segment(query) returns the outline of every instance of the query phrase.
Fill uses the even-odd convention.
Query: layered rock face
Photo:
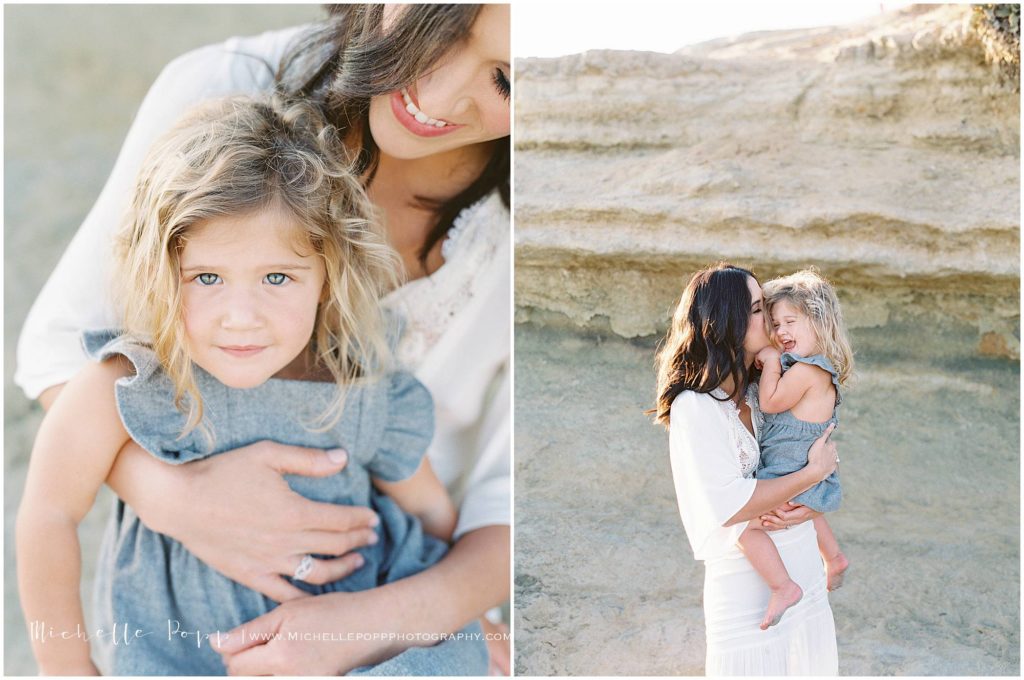
[[[762,33],[702,44],[671,54],[599,51],[553,59],[516,61],[516,298],[518,319],[605,329],[627,338],[662,332],[689,274],[709,262],[724,260],[753,268],[762,280],[813,264],[836,283],[850,326],[925,329],[928,337],[954,330],[963,352],[1019,358],[1019,93],[985,58],[968,6],[912,7],[850,27]]]

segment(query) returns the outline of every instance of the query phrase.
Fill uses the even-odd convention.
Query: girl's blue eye
[[[284,274],[280,273],[270,273],[264,278],[268,283],[272,285],[277,286],[284,284],[288,280],[288,276]]]
[[[509,80],[502,70],[496,68],[493,78],[494,83],[499,93],[506,101],[509,100],[511,88]]]
[[[207,286],[214,285],[220,282],[220,278],[219,275],[211,273],[201,273],[195,278],[202,285]]]

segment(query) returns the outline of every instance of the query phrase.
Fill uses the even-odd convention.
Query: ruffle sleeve
[[[817,354],[806,357],[791,352],[787,352],[781,355],[780,360],[783,371],[787,371],[794,365],[798,363],[802,363],[815,366],[829,373],[836,392],[836,406],[842,402],[838,377],[838,373],[829,359],[825,356],[821,354]]]
[[[390,482],[400,481],[412,476],[418,468],[434,434],[434,408],[433,401],[427,388],[409,372],[395,371],[389,377],[387,414],[379,447],[366,466],[372,476]]]
[[[740,461],[730,433],[730,424],[722,409],[710,395],[684,391],[674,400],[670,414],[670,450],[672,471],[680,514],[696,560],[709,560],[734,552],[736,542],[748,522],[739,522],[729,527],[722,526],[749,501],[756,487],[756,480],[743,477]]]
[[[212,452],[212,443],[207,441],[199,427],[183,436],[187,421],[187,414],[178,410],[174,402],[174,386],[169,377],[161,370],[159,361],[154,351],[138,339],[115,330],[83,331],[82,343],[86,356],[98,362],[117,355],[125,357],[133,365],[134,375],[119,379],[114,386],[119,414],[128,435],[144,449],[162,461],[173,464],[179,464],[206,457]]]

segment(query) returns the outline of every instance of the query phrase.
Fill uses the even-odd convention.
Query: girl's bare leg
[[[761,530],[748,526],[739,537],[738,543],[747,558],[769,586],[771,593],[767,611],[760,627],[763,631],[778,623],[787,609],[798,603],[802,597],[802,589],[790,578],[785,566],[772,540]]]
[[[826,564],[827,578],[827,587],[830,592],[842,586],[845,572],[849,565],[848,560],[841,551],[837,541],[825,517],[821,516],[812,520],[817,533],[819,550]]]

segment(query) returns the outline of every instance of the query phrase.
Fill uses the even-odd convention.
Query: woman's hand
[[[224,575],[279,602],[308,596],[281,577],[294,573],[304,555],[314,553],[344,557],[329,560],[314,560],[314,568],[304,581],[318,585],[343,578],[362,565],[362,556],[349,552],[378,540],[373,528],[379,520],[373,510],[311,501],[292,491],[282,475],[293,474],[322,477],[340,472],[348,458],[342,450],[331,451],[333,458],[323,451],[263,441],[202,460],[174,467],[155,459],[132,442],[122,449],[108,482],[118,495],[138,512],[142,522],[152,529],[175,538],[200,559]]]
[[[229,675],[308,675],[331,676],[342,675],[360,666],[379,663],[401,652],[406,646],[387,639],[390,633],[397,633],[392,624],[397,612],[401,612],[401,605],[393,601],[387,586],[365,591],[331,593],[286,602],[268,613],[230,631],[210,636],[213,649],[221,654]]]
[[[763,529],[767,531],[774,531],[789,528],[823,515],[824,514],[805,506],[788,501],[781,506],[760,517]]]
[[[230,674],[310,674],[337,675],[361,666],[379,663],[407,649],[421,635],[425,644],[431,644],[433,636],[456,631],[508,597],[510,578],[509,526],[485,526],[464,534],[440,562],[417,574],[367,591],[331,593],[286,602],[272,611],[229,632],[227,638],[211,636],[212,647],[221,653]]]
[[[836,444],[828,439],[835,428],[835,423],[831,423],[825,431],[811,446],[808,452],[808,460],[807,467],[814,472],[815,478],[820,481],[825,479],[835,471],[838,463],[838,454]]]

